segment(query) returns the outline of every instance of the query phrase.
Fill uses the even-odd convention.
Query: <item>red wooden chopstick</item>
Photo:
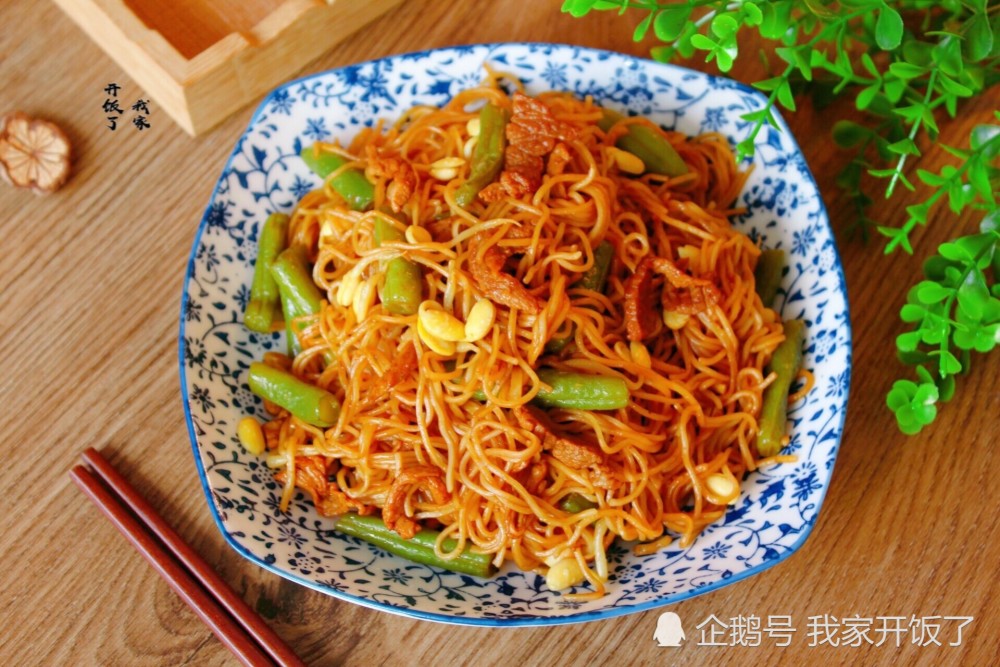
[[[244,664],[253,666],[277,664],[301,667],[305,665],[292,650],[166,522],[155,510],[97,450],[89,448],[81,455],[88,467],[77,465],[70,472],[71,478],[114,524],[178,594]]]

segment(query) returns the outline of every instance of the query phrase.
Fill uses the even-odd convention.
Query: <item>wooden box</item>
[[[236,111],[299,72],[305,65],[367,23],[401,2],[397,0],[148,0],[55,0],[145,91],[152,100],[193,136],[208,130]]]

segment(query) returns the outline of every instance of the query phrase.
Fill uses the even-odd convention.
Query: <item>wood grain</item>
[[[73,177],[63,190],[47,198],[0,186],[0,332],[0,426],[6,451],[0,507],[0,616],[7,621],[0,637],[0,663],[26,665],[233,665],[235,660],[104,519],[72,487],[66,473],[85,446],[99,447],[220,573],[312,665],[410,664],[444,660],[473,664],[671,664],[682,665],[915,664],[993,664],[1000,653],[1000,533],[996,497],[1000,356],[980,358],[934,426],[915,438],[899,435],[883,397],[900,369],[891,352],[891,340],[902,330],[896,314],[925,254],[951,233],[973,229],[976,221],[939,210],[917,237],[917,256],[882,259],[878,246],[867,247],[838,235],[849,289],[854,339],[853,379],[845,436],[827,499],[811,536],[795,556],[756,577],[671,607],[684,620],[689,640],[679,649],[658,648],[653,639],[657,610],[585,625],[515,629],[455,627],[410,620],[354,606],[284,581],[250,564],[224,544],[207,510],[188,445],[179,393],[176,341],[183,271],[198,222],[233,143],[253,113],[249,107],[195,141],[153,106],[150,129],[139,133],[125,121],[111,133],[101,112],[105,86],[114,80],[129,104],[145,93],[52,3],[0,2],[0,31],[0,113],[17,108],[55,121],[65,127],[76,149]],[[632,44],[630,18],[607,14],[576,20],[559,13],[559,2],[453,3],[411,0],[307,67],[316,71],[400,52],[448,45],[495,41],[561,41],[643,55],[651,44]],[[806,631],[809,616],[975,616],[960,646],[810,647]],[[852,222],[852,209],[833,183],[846,158],[829,141],[830,110],[816,110],[806,102],[788,119],[817,178],[837,230]],[[788,648],[698,646],[696,625],[712,614],[719,617],[791,615],[799,631]],[[987,94],[944,125],[941,142],[960,145],[974,124],[989,120],[992,109]],[[905,195],[876,206],[878,218],[897,221],[915,197]],[[753,57],[741,59],[734,76],[746,82],[762,75],[762,65]],[[931,146],[920,167],[937,169],[952,158]]]

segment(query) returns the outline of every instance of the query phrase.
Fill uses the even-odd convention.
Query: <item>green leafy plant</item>
[[[915,230],[943,217],[938,205],[946,200],[953,215],[979,211],[984,217],[980,234],[955,237],[925,263],[926,280],[916,285],[900,314],[904,322],[918,324],[916,329],[900,336],[897,345],[903,362],[915,365],[918,381],[897,381],[886,399],[904,433],[915,433],[935,419],[937,403],[953,395],[956,374],[968,370],[971,352],[991,351],[997,339],[997,228],[1000,185],[1000,123],[976,126],[965,149],[941,145],[959,161],[936,172],[912,167],[939,137],[939,122],[957,115],[962,101],[983,94],[1000,81],[1000,0],[676,0],[672,1],[564,0],[562,10],[578,18],[595,11],[636,12],[643,15],[632,36],[638,42],[652,33],[659,44],[652,49],[652,58],[663,61],[702,55],[726,73],[740,56],[739,37],[743,31],[755,31],[772,47],[769,76],[751,84],[768,96],[763,106],[744,115],[751,129],[736,147],[741,158],[752,154],[756,137],[764,126],[775,126],[774,109],[796,110],[796,94],[810,92],[819,104],[833,96],[850,97],[864,120],[840,120],[833,125],[833,142],[854,152],[836,182],[853,201],[855,220],[849,229],[867,239],[875,232],[884,238],[884,252],[914,252]],[[902,188],[917,190],[912,174],[931,194],[907,208],[904,220],[878,223],[869,216],[873,181],[888,199]]]
[[[898,356],[905,362],[916,366],[918,381],[896,380],[887,397],[887,406],[895,412],[900,430],[911,435],[935,419],[937,401],[948,401],[955,392],[955,376],[968,371],[973,352],[988,353],[1000,343],[1000,227],[1000,211],[995,210],[983,220],[980,233],[961,237],[941,245],[937,253],[926,260],[923,268],[925,279],[912,287],[901,311],[902,321],[914,324],[914,329],[898,336],[896,342]]]

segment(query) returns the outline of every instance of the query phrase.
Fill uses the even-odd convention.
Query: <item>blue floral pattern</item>
[[[529,90],[565,89],[624,111],[645,114],[665,126],[689,134],[721,131],[735,144],[750,130],[739,115],[764,103],[759,93],[732,81],[614,53],[564,45],[502,44],[467,46],[396,56],[315,75],[281,86],[263,101],[224,169],[202,219],[188,264],[180,317],[179,358],[185,413],[196,462],[211,511],[226,540],[245,557],[280,575],[329,594],[372,607],[428,619],[480,625],[535,625],[593,620],[658,607],[735,582],[779,562],[800,547],[815,522],[830,479],[842,432],[850,380],[851,334],[843,274],[823,203],[807,166],[788,129],[761,131],[752,170],[739,203],[746,209],[735,224],[763,246],[786,249],[790,261],[776,305],[786,318],[803,318],[809,326],[805,362],[815,375],[816,388],[790,411],[791,439],[788,450],[798,462],[764,468],[748,476],[740,501],[687,548],[672,547],[641,558],[626,545],[612,546],[608,595],[596,601],[570,601],[546,589],[540,576],[507,568],[491,580],[480,580],[407,562],[332,530],[332,521],[318,516],[305,496],[297,495],[288,514],[278,511],[280,489],[259,459],[243,452],[234,435],[237,421],[248,412],[263,415],[261,403],[247,389],[243,378],[250,362],[283,344],[281,335],[252,333],[241,324],[260,224],[271,211],[288,211],[302,194],[320,183],[297,157],[301,147],[318,138],[346,140],[381,118],[391,120],[414,104],[441,104],[459,90],[479,82],[485,64],[520,77]]]

